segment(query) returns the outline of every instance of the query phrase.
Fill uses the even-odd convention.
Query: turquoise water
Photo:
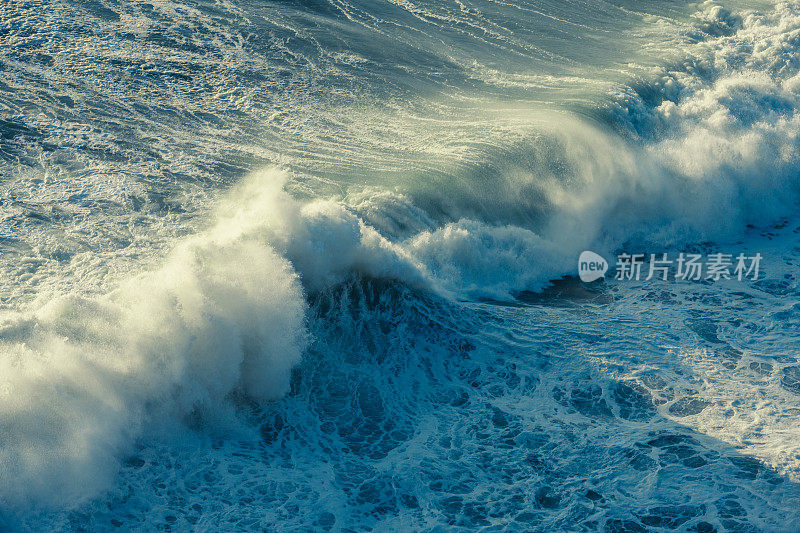
[[[12,530],[277,530],[792,531],[798,508],[798,268],[800,125],[800,5],[793,3],[475,1],[471,2],[161,2],[6,1],[0,9],[0,527]],[[713,282],[607,280],[587,287],[574,278],[581,250],[602,253],[762,253],[762,278]]]

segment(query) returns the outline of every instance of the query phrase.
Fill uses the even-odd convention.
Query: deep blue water
[[[0,13],[0,529],[15,531],[197,530],[202,531],[795,531],[800,507],[800,395],[799,328],[800,6],[797,2],[394,1],[3,1]],[[716,281],[614,280],[585,285],[576,278],[578,255],[588,249],[610,259],[620,253],[762,254],[760,278]]]

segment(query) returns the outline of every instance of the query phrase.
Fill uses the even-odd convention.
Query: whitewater
[[[800,2],[673,2],[513,0],[330,0],[265,2],[256,0],[4,0],[0,5],[0,531],[200,531],[797,531],[800,506]],[[578,256],[586,249],[612,260],[620,253],[762,254],[762,271],[757,279],[680,280],[676,279],[578,281]]]

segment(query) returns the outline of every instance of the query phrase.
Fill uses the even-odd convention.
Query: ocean
[[[798,531],[800,502],[800,1],[463,0],[1,0],[0,5],[0,531],[734,531]],[[606,276],[582,281],[586,250]],[[697,277],[679,275],[690,255],[706,262]],[[630,257],[642,257],[641,275],[625,268]],[[744,273],[736,261],[757,258]],[[670,268],[652,271],[661,258]]]

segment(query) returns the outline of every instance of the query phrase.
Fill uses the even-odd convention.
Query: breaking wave
[[[362,123],[364,140],[333,127],[346,111],[321,110],[316,99],[330,86],[293,79],[273,92],[287,101],[262,103],[257,92],[233,85],[215,96],[256,116],[274,104],[273,126],[253,133],[240,124],[239,166],[194,159],[208,188],[139,193],[154,165],[168,166],[174,139],[160,139],[152,162],[131,161],[142,181],[115,186],[95,173],[73,169],[81,178],[55,193],[53,206],[45,193],[54,176],[18,181],[19,212],[8,216],[17,232],[7,246],[19,264],[2,266],[7,277],[34,263],[0,317],[0,491],[9,527],[23,527],[32,509],[80,510],[108,492],[122,508],[128,502],[115,491],[121,473],[131,488],[141,482],[128,459],[142,453],[141,443],[217,437],[228,432],[269,444],[280,440],[316,469],[322,448],[303,456],[305,443],[322,444],[346,466],[311,488],[293,477],[294,488],[258,487],[270,502],[294,502],[292,493],[329,495],[320,527],[335,523],[336,498],[394,502],[370,515],[388,527],[419,526],[426,520],[405,516],[421,506],[394,473],[370,471],[370,480],[355,478],[361,465],[405,449],[395,468],[419,454],[431,460],[410,465],[429,491],[448,494],[432,514],[446,525],[489,525],[488,509],[469,511],[466,495],[480,489],[468,475],[445,490],[424,473],[441,468],[457,479],[489,450],[502,450],[511,463],[531,466],[544,486],[533,496],[540,522],[556,528],[579,519],[592,526],[587,505],[556,494],[581,468],[559,465],[561,479],[547,478],[547,467],[586,420],[621,425],[622,437],[593,428],[602,445],[578,444],[582,454],[630,461],[630,483],[644,470],[675,490],[688,477],[669,478],[643,449],[690,448],[674,468],[709,467],[719,487],[729,482],[719,449],[663,420],[700,415],[711,402],[696,395],[723,385],[697,382],[675,370],[670,387],[634,357],[608,362],[628,342],[615,337],[625,326],[606,324],[615,334],[573,330],[572,322],[551,309],[552,335],[562,343],[583,342],[586,367],[574,367],[549,339],[547,328],[479,302],[522,305],[522,293],[542,291],[573,271],[580,251],[673,250],[704,243],[742,243],[753,227],[764,228],[796,216],[800,196],[800,4],[786,1],[762,10],[728,9],[709,1],[681,25],[649,13],[636,15],[681,43],[681,55],[662,53],[653,64],[626,72],[624,80],[602,79],[602,100],[585,95],[558,104],[513,107],[515,91],[495,101],[474,97],[475,91],[537,90],[570,78],[546,52],[570,17],[552,23],[547,43],[529,47],[497,23],[479,30],[475,12],[444,14],[392,3],[409,25],[392,39],[410,48],[408,64],[383,68],[364,37],[386,20],[337,1],[342,16],[302,11],[296,56],[287,52],[289,36],[270,41],[270,73],[309,69],[322,79],[348,80],[359,92],[369,63],[396,92],[386,98],[394,104],[415,91],[429,99]],[[694,521],[756,517],[764,528],[779,528],[781,503],[772,507],[768,486],[753,488],[767,504],[728,517],[691,497],[681,512],[642,510],[635,520],[666,528]],[[769,363],[719,337],[704,306],[684,322],[724,359],[768,366],[772,390],[792,393],[796,366],[788,358]],[[529,53],[554,70],[535,76],[463,59],[476,41],[513,58]],[[4,161],[32,159],[48,127],[41,117],[4,135]],[[216,35],[207,42],[170,42],[177,59],[217,42],[236,43],[209,6],[190,13],[191,24]],[[93,257],[112,257],[118,245],[134,258],[119,276],[107,275],[114,290],[73,290],[72,280],[101,275]],[[323,20],[353,36],[360,53],[328,52],[316,59],[313,50],[335,46],[308,29]],[[205,138],[205,128],[236,124],[232,110],[221,103],[186,134],[188,146]],[[136,103],[118,102],[122,119],[149,133],[160,114],[181,114],[162,101],[138,124]],[[508,487],[525,480],[503,471],[507,484],[485,497],[498,505],[492,512],[525,514]],[[778,472],[795,471],[789,429],[779,444],[761,453]],[[438,115],[429,128],[448,139],[434,142],[419,125],[432,108],[474,130],[468,143]],[[102,153],[109,173],[124,160],[120,140],[82,155]],[[287,477],[285,449],[253,463]],[[213,169],[237,175],[261,166],[222,195]],[[125,24],[127,18],[96,2],[91,9],[110,24]],[[407,137],[408,160],[374,131],[384,129],[388,137]],[[117,208],[88,202],[97,184],[114,197]],[[275,420],[244,421],[249,405],[269,420],[271,401],[280,399]],[[516,398],[537,413],[533,430],[508,397]],[[40,251],[74,225],[59,253]],[[639,423],[659,418],[656,429],[683,435],[674,442]],[[773,301],[773,314],[793,321],[797,310]],[[797,291],[782,281],[763,289],[773,296]],[[455,427],[436,441],[437,414]],[[272,155],[262,160],[253,143],[267,137]],[[186,178],[178,168],[160,169],[159,187],[170,177]],[[460,465],[455,441],[461,439],[473,462]],[[380,362],[391,372],[389,391],[380,390]],[[718,421],[697,418],[697,426],[723,434]],[[455,69],[463,78],[439,80],[434,69]],[[457,105],[441,96],[448,84],[459,87]],[[524,377],[511,360],[514,353],[524,353]],[[155,266],[138,274],[138,252]],[[86,245],[87,221],[102,230]],[[599,474],[597,483],[610,495],[614,482]],[[551,410],[545,413],[527,400],[532,393]],[[629,519],[608,512],[607,528]],[[576,69],[599,58],[568,58]],[[563,504],[567,523],[547,513]],[[663,503],[654,489],[647,500],[655,510]],[[751,331],[770,331],[771,326],[752,319]],[[21,81],[48,71],[45,60]],[[134,13],[158,23],[152,7]],[[449,53],[436,55],[437,30]],[[58,214],[65,204],[86,218]],[[497,117],[499,132],[479,129]],[[405,383],[420,410],[402,396]],[[777,473],[758,478],[777,487]],[[419,34],[422,44],[413,46],[406,33]],[[138,241],[158,242],[154,254]],[[683,359],[706,357],[678,349]],[[622,491],[615,501],[635,505]],[[530,455],[509,451],[512,441]],[[793,497],[793,480],[780,489]],[[684,320],[666,313],[668,326]],[[420,172],[401,173],[404,163]],[[672,333],[658,330],[664,344]],[[328,94],[332,101],[352,94]]]

